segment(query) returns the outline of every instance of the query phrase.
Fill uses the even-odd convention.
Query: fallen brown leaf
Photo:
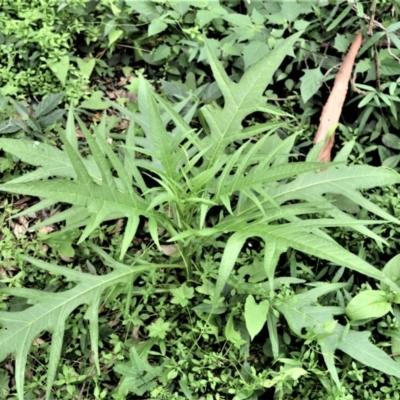
[[[322,111],[320,119],[320,123],[314,139],[314,143],[325,141],[317,160],[323,162],[329,162],[331,159],[331,152],[334,142],[334,132],[330,132],[333,127],[338,124],[347,92],[352,70],[355,60],[357,54],[362,42],[362,30],[360,30],[354,40],[341,66],[335,79],[334,85],[330,95]]]

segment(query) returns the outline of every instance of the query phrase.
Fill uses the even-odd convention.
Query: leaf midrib
[[[338,187],[339,183],[335,184],[337,182],[343,181],[347,181],[350,179],[356,179],[360,177],[358,175],[351,177],[341,177],[337,178],[324,182],[319,181],[317,182],[312,182],[309,184],[304,186],[300,186],[294,189],[283,192],[273,196],[272,198],[275,199],[282,197],[291,193],[295,193],[298,191],[307,190],[305,189],[310,188],[313,186],[326,185],[331,184]],[[258,207],[252,204],[252,206],[235,215],[239,216],[249,212]],[[369,178],[376,178],[376,174],[372,175],[365,175],[362,177]],[[269,199],[264,199],[266,200],[260,201],[261,205],[269,203]],[[356,190],[359,188],[356,187],[349,190]],[[340,190],[343,191],[343,187],[340,187]]]
[[[239,103],[238,103],[234,94],[234,90],[241,88],[241,83],[236,84],[233,82],[229,83],[232,85],[233,89],[231,87],[230,93],[235,105],[236,105],[235,112],[233,113],[228,125],[222,133],[221,131],[221,136],[210,160],[209,165],[213,165],[216,154],[218,154],[221,145],[226,136],[229,132],[229,128],[230,128],[239,111],[246,111],[246,108],[240,109],[241,106],[247,98],[253,89],[258,78],[254,82],[247,94],[243,96],[243,100]],[[217,117],[217,113],[227,113],[229,109],[226,108],[228,104],[226,104],[222,111],[217,110],[215,113],[209,112],[215,117],[213,118]],[[255,107],[246,106],[251,114]],[[215,110],[214,108],[210,110]],[[242,81],[244,75],[241,80]],[[236,87],[233,85],[237,85]]]
[[[124,272],[116,271],[109,274],[108,276],[117,275],[106,281],[104,279],[106,276],[99,277],[91,276],[87,278],[91,280],[91,282],[86,282],[81,280],[76,286],[68,291],[59,293],[67,296],[64,302],[60,298],[58,304],[47,311],[43,313],[41,317],[34,320],[27,321],[20,330],[17,331],[14,335],[7,338],[5,342],[0,342],[0,348],[5,345],[6,341],[11,339],[13,337],[18,337],[22,331],[23,332],[30,331],[34,325],[38,323],[47,316],[49,316],[61,307],[66,308],[71,302],[78,302],[77,306],[85,304],[89,304],[89,302],[85,301],[85,297],[89,297],[88,293],[95,291],[101,290],[101,287],[107,288],[109,286],[117,282],[123,278],[125,279],[130,275],[135,273],[135,271],[130,271]],[[71,297],[67,295],[72,293],[76,291],[78,295]],[[92,282],[97,280],[100,283],[92,285]],[[88,288],[82,292],[82,286]],[[39,305],[42,303],[37,303],[31,307]],[[8,313],[15,314],[11,312],[3,312],[7,315]],[[29,311],[30,307],[22,312]],[[82,301],[78,300],[81,296]]]

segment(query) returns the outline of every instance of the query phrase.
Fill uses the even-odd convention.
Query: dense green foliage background
[[[264,399],[399,399],[400,278],[398,174],[399,154],[399,6],[396,1],[140,0],[4,0],[0,12],[0,181],[1,199],[0,284],[0,399]],[[356,33],[362,28],[364,38],[336,136],[333,165],[322,167],[316,161],[319,147],[312,144],[319,117],[341,63]]]

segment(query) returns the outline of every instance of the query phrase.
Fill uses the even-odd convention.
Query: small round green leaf
[[[387,294],[385,291],[377,290],[367,290],[360,293],[353,298],[350,302],[346,308],[346,315],[352,320],[359,320],[373,318],[378,318],[383,316],[388,313],[391,309],[391,304],[387,300]]]
[[[385,266],[382,271],[385,275],[386,276],[395,282],[400,282],[400,254],[395,256],[394,256]],[[385,290],[389,287],[386,283],[382,283],[381,286],[382,289]]]
[[[316,94],[322,85],[323,81],[323,75],[319,67],[314,69],[308,69],[304,71],[304,75],[300,78],[301,82],[300,89],[302,99],[304,103],[305,103]]]
[[[269,308],[269,303],[266,299],[257,304],[253,296],[249,295],[246,300],[245,307],[244,315],[246,326],[252,340],[261,330],[266,322]]]

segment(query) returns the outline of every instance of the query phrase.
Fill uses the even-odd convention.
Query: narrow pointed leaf
[[[207,50],[208,58],[215,77],[224,97],[224,108],[220,109],[211,105],[207,105],[202,108],[202,112],[210,128],[210,141],[213,145],[207,156],[210,164],[213,164],[218,157],[225,152],[226,145],[232,141],[231,137],[242,130],[242,121],[245,117],[258,109],[264,102],[262,95],[265,89],[272,79],[273,75],[287,54],[291,51],[294,44],[301,35],[298,33],[288,38],[278,47],[247,69],[245,73],[238,84],[234,83],[227,75],[220,62],[215,55],[207,40],[205,41]]]
[[[109,257],[105,257],[114,269],[110,274],[102,276],[88,274],[51,264],[29,257],[20,256],[24,259],[37,267],[56,274],[61,274],[76,282],[76,286],[66,291],[57,293],[49,293],[26,289],[16,291],[12,289],[0,289],[0,293],[12,294],[34,299],[33,305],[25,310],[17,312],[0,311],[0,362],[13,353],[16,359],[15,370],[16,385],[19,399],[23,400],[24,396],[23,388],[24,384],[25,368],[28,353],[34,340],[46,331],[52,334],[52,342],[50,362],[48,369],[46,399],[50,399],[51,388],[59,361],[65,322],[71,312],[83,305],[89,306],[86,316],[90,324],[91,340],[95,356],[97,357],[98,331],[97,319],[99,300],[105,289],[119,283],[125,283],[144,272],[160,268],[161,265],[148,264],[133,266],[127,266],[116,262]],[[98,367],[98,358],[94,361]],[[104,253],[100,250],[100,256]]]

